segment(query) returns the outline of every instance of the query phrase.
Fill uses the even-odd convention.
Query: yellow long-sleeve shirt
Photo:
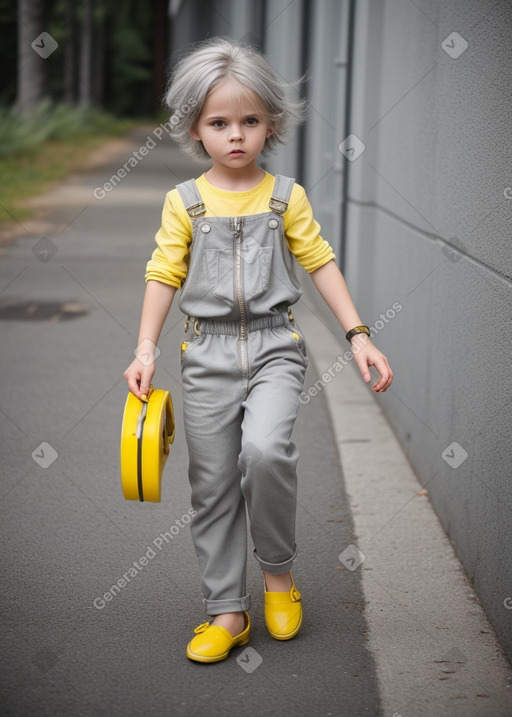
[[[192,238],[192,224],[177,189],[173,189],[167,194],[162,214],[161,226],[155,237],[158,245],[146,267],[145,281],[156,280],[180,289],[187,275],[189,263],[189,251]],[[320,226],[314,219],[312,209],[304,190],[299,184],[294,184],[287,211],[283,214],[285,235],[289,248],[301,266],[309,273],[319,268],[335,257],[332,247],[320,235]],[[268,205],[274,184],[274,177],[267,172],[265,177],[255,188],[242,192],[232,192],[215,187],[209,183],[203,174],[196,181],[198,189],[205,204],[206,212],[205,217],[221,216],[225,217],[244,216],[270,211]]]

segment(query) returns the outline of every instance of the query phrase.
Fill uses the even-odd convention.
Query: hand
[[[136,358],[134,360],[123,374],[127,381],[129,389],[139,400],[143,394],[148,395],[151,381],[155,372],[155,362],[145,363]]]
[[[380,375],[380,379],[371,387],[374,392],[384,392],[391,385],[393,378],[393,373],[390,367],[386,356],[376,348],[366,334],[358,334],[352,338],[351,342],[354,358],[364,381],[368,383],[371,379],[371,375],[369,369],[370,366],[375,366]]]

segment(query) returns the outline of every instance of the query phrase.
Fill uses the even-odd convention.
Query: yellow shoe
[[[265,619],[268,631],[272,637],[278,640],[288,640],[294,637],[298,632],[301,626],[303,616],[301,602],[301,594],[296,588],[292,576],[292,586],[289,592],[269,592],[265,590]]]
[[[227,658],[231,649],[236,646],[241,646],[248,643],[250,635],[250,620],[248,612],[244,612],[246,626],[240,634],[234,637],[223,627],[216,625],[211,625],[207,622],[200,625],[193,631],[197,634],[190,642],[187,647],[186,652],[188,658],[195,661],[207,663],[221,661]]]

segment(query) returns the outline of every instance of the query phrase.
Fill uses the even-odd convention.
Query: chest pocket
[[[242,241],[239,248],[240,266],[239,273],[236,260],[237,254],[235,247],[205,250],[204,257],[210,290],[213,295],[231,304],[237,301],[236,293],[240,275],[240,284],[244,301],[247,302],[263,294],[269,288],[272,261],[273,247],[261,247],[253,237],[247,235]]]
[[[241,252],[243,275],[243,286],[245,299],[248,301],[257,297],[264,293],[269,287],[270,276],[272,261],[273,247],[261,247],[252,237],[248,236],[242,243],[241,248]]]

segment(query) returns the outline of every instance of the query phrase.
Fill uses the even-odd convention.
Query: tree
[[[93,19],[92,4],[93,0],[89,0],[82,6],[81,39],[80,63],[79,100],[81,105],[88,108],[92,103],[92,54],[93,32]]]
[[[42,37],[35,45],[40,48],[41,55],[32,45],[38,39],[44,30],[45,0],[18,0],[18,47],[17,92],[16,107],[18,112],[25,112],[29,111],[42,100],[45,94],[46,78],[46,60],[44,57],[45,41]]]
[[[76,31],[74,7],[74,0],[65,0],[64,14],[65,30],[65,43],[64,66],[64,99],[66,103],[70,105],[74,103],[76,98],[76,55],[75,51],[76,35]]]
[[[168,24],[167,8],[169,0],[122,0],[18,0],[13,9],[11,0],[0,0],[0,19],[3,42],[0,48],[0,63],[6,76],[18,79],[0,87],[0,103],[13,104],[21,111],[30,111],[43,99],[84,107],[97,107],[122,116],[146,116],[153,111],[158,111],[165,84]]]

